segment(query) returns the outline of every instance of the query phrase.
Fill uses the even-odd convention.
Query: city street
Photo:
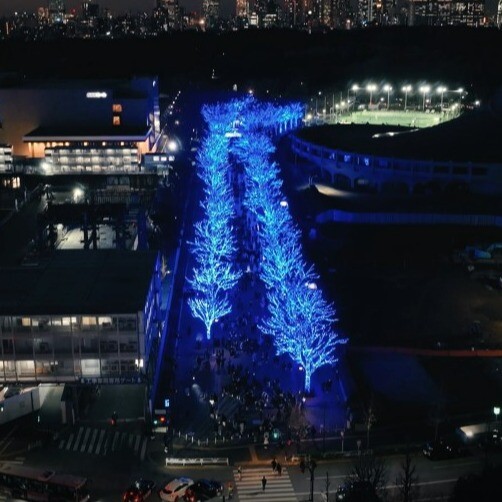
[[[159,486],[173,477],[188,476],[194,479],[203,477],[216,479],[228,486],[229,481],[235,488],[234,499],[238,501],[254,500],[307,501],[310,491],[310,474],[307,469],[303,474],[297,463],[284,462],[281,476],[272,471],[270,461],[275,453],[278,461],[284,461],[279,455],[279,450],[271,449],[266,452],[262,449],[243,446],[238,449],[222,448],[190,451],[193,456],[229,456],[229,466],[207,466],[165,467],[162,441],[156,439],[148,442],[144,459],[135,447],[135,434],[127,432],[124,425],[119,424],[114,434],[119,438],[112,442],[108,451],[92,442],[92,434],[83,433],[61,446],[59,439],[40,446],[33,434],[30,447],[23,439],[27,430],[15,425],[3,429],[0,444],[0,460],[8,460],[29,465],[47,467],[47,458],[51,458],[50,467],[65,472],[83,474],[91,479],[92,500],[107,502],[118,502],[122,492],[129,483],[138,477],[153,479]],[[477,447],[469,448],[469,455],[447,460],[432,461],[427,459],[414,447],[412,461],[416,466],[417,484],[419,491],[418,501],[445,500],[459,476],[480,471],[488,463],[502,460],[502,452],[485,452]],[[329,490],[332,494],[351,471],[357,458],[357,451],[345,449],[348,456],[331,460],[318,460],[314,475],[314,502],[322,501],[320,493],[326,489],[326,472],[330,481]],[[392,453],[381,457],[385,466],[385,490],[389,496],[397,492],[396,480],[402,470],[403,454]],[[261,481],[263,474],[267,479],[265,494],[261,489]],[[242,468],[242,479],[239,479],[238,466]],[[332,451],[332,442],[328,441],[328,447]],[[241,450],[247,450],[246,456]]]

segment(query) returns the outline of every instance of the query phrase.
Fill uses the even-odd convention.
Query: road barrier
[[[211,457],[189,458],[166,457],[165,462],[165,466],[174,465],[179,465],[183,466],[190,465],[229,465],[229,459],[222,457]]]

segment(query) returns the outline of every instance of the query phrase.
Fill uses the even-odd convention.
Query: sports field
[[[344,124],[395,125],[396,126],[415,127],[419,128],[430,127],[452,119],[459,115],[455,113],[436,113],[408,110],[407,111],[383,110],[364,110],[353,112],[349,114],[340,114],[337,116],[327,116],[324,121],[321,115],[321,122],[329,124],[339,123]]]

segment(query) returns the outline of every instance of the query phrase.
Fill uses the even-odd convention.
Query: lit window
[[[122,105],[120,104],[113,104],[113,106],[112,108],[114,113],[121,113],[122,111]]]
[[[120,116],[113,116],[113,125],[116,126],[120,126]]]

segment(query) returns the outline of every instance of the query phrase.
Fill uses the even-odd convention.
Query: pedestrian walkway
[[[251,500],[256,501],[281,502],[294,502],[298,500],[293,488],[288,472],[287,467],[283,467],[280,477],[277,472],[273,472],[270,466],[258,468],[243,468],[241,480],[239,476],[237,469],[233,471],[237,496],[237,500],[240,502]],[[267,480],[265,490],[262,489],[262,481],[264,475]]]
[[[104,456],[114,452],[130,452],[144,460],[148,439],[140,434],[137,434],[115,430],[95,428],[85,426],[81,426],[70,433],[67,437],[63,438],[59,441],[58,448],[62,450],[85,454],[91,454]]]

